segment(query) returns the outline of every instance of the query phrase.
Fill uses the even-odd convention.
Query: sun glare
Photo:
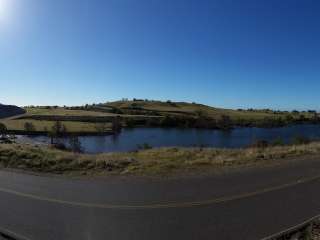
[[[10,0],[0,0],[0,22],[3,22],[8,20],[9,14],[9,4]]]

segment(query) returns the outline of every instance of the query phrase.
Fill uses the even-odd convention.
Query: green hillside
[[[116,117],[120,117],[123,126],[134,127],[140,126],[155,127],[175,127],[216,128],[221,129],[230,128],[236,126],[246,126],[269,127],[282,126],[293,123],[312,122],[319,122],[318,114],[312,111],[300,112],[295,111],[291,112],[266,110],[257,110],[251,109],[247,110],[239,109],[237,110],[218,108],[196,103],[176,102],[166,101],[133,100],[129,101],[119,101],[88,105],[83,106],[67,107],[48,106],[40,107],[31,107],[25,108],[26,113],[19,116],[1,120],[7,126],[9,130],[17,130],[22,131],[26,122],[31,122],[35,127],[36,131],[45,131],[51,127],[55,121],[62,121],[70,132],[96,132],[96,124],[107,123],[110,131],[112,121]]]

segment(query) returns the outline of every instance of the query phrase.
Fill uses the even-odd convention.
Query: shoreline
[[[114,135],[115,133],[111,131],[106,131],[108,132],[99,133],[101,132],[68,132],[62,135],[64,136],[61,137],[78,136],[107,136]],[[34,131],[16,130],[8,130],[7,133],[9,134],[27,136],[48,136],[48,132],[42,131]]]
[[[125,130],[146,129],[160,129],[187,130],[201,130],[205,131],[205,130],[228,131],[232,131],[238,129],[242,129],[246,128],[251,129],[273,129],[290,127],[294,126],[313,125],[320,125],[320,123],[302,122],[304,123],[293,123],[280,126],[252,126],[236,125],[232,127],[227,129],[219,128],[206,128],[184,127],[169,127],[153,126],[149,126],[143,125],[131,127],[124,127],[121,129]],[[100,132],[95,131],[77,132],[78,131],[72,132],[68,132],[64,133],[62,137],[77,136],[105,136],[116,135],[116,133],[111,130],[110,131]],[[48,132],[44,131],[36,131],[14,130],[7,130],[8,134],[28,136],[48,136]]]

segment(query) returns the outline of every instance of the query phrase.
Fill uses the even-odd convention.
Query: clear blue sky
[[[1,89],[0,102],[7,104],[27,105],[31,104],[40,105],[52,104],[65,105],[77,105],[95,102],[102,102],[119,99],[123,97],[186,101],[195,101],[215,106],[231,108],[246,107],[285,109],[320,109],[320,1],[314,0],[165,0],[0,0],[0,84]]]

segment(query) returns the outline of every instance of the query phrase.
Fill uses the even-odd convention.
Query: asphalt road
[[[234,239],[260,239],[302,222],[307,219],[320,213],[320,160],[314,159],[307,159],[303,161],[295,161],[279,166],[269,166],[262,168],[253,168],[229,171],[209,176],[168,179],[133,178],[113,177],[97,180],[60,178],[29,175],[15,172],[0,171],[0,229],[17,235],[24,239],[42,240],[47,239],[62,240],[83,239],[147,240],[194,239],[198,240],[207,239],[217,239],[221,240]]]

